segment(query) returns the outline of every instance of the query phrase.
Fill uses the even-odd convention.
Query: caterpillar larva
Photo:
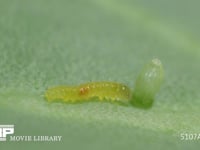
[[[97,97],[99,100],[103,100],[120,101],[118,102],[122,101],[123,103],[127,103],[131,97],[131,93],[130,89],[126,86],[122,84],[111,82],[92,82],[90,83],[82,84],[78,86],[75,87],[71,86],[59,86],[52,88],[48,89],[45,94],[45,96],[48,101],[52,101],[61,100],[64,102],[68,102],[85,101],[89,100],[89,99]]]
[[[78,86],[59,86],[51,88],[48,89],[45,94],[45,98],[50,102],[54,101],[71,102],[86,101],[95,97],[99,99],[100,100],[108,100],[125,103],[129,102],[133,105],[139,107],[147,108],[151,106],[153,102],[154,98],[156,94],[160,88],[163,78],[163,70],[161,62],[157,59],[153,59],[151,62],[144,67],[139,75],[136,80],[135,87],[133,92],[125,85],[119,83],[111,82],[92,82],[84,84],[82,84]]]
[[[132,97],[130,101],[132,105],[139,107],[147,108],[151,106],[154,100],[154,98],[156,94],[160,88],[163,81],[163,77],[164,73],[161,61],[158,59],[153,59],[152,61],[145,66],[144,67],[141,71],[136,80],[134,91]]]

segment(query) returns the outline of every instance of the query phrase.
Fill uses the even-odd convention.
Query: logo
[[[14,134],[14,125],[0,125],[0,141],[6,141],[6,139],[7,135],[12,134]]]
[[[10,134],[14,134],[14,125],[0,125],[0,142],[2,141],[19,142],[21,141],[26,142],[32,141],[35,142],[60,142],[62,140],[62,136],[56,135],[12,135]],[[10,135],[9,137],[8,139],[8,135]]]

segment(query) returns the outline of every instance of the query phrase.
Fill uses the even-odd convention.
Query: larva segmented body
[[[52,88],[48,89],[45,94],[46,99],[51,102],[52,101],[60,100],[64,102],[68,102],[85,101],[89,100],[89,99],[97,97],[100,100],[105,100],[118,101],[120,102],[121,101],[124,103],[128,102],[131,96],[131,92],[129,88],[126,86],[122,84],[111,82],[93,82],[89,83],[83,84],[80,85],[75,87],[71,86],[72,87],[66,86],[59,86]]]

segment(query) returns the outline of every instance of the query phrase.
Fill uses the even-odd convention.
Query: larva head
[[[164,73],[161,61],[158,59],[153,59],[152,61],[145,66],[144,67],[141,71],[136,80],[135,86],[132,98],[131,99],[131,103],[135,106],[144,108],[148,108],[151,107],[155,96],[158,91],[159,90],[163,80],[163,75]]]

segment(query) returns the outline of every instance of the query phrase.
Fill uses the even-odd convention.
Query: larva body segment
[[[160,88],[163,81],[164,72],[163,69],[161,61],[158,59],[154,59],[142,69],[136,80],[134,91],[134,92],[130,101],[133,105],[138,107],[147,108],[151,107],[155,96],[158,91]]]
[[[113,82],[92,82],[90,83],[82,84],[78,86],[70,86],[72,87],[66,86],[60,86],[48,89],[45,94],[46,99],[49,101],[55,101],[59,100],[65,102],[69,102],[86,101],[93,98],[97,97],[100,100],[106,100],[117,101],[121,102],[126,103],[130,100],[131,94],[131,93],[130,89],[126,86],[125,85]]]

